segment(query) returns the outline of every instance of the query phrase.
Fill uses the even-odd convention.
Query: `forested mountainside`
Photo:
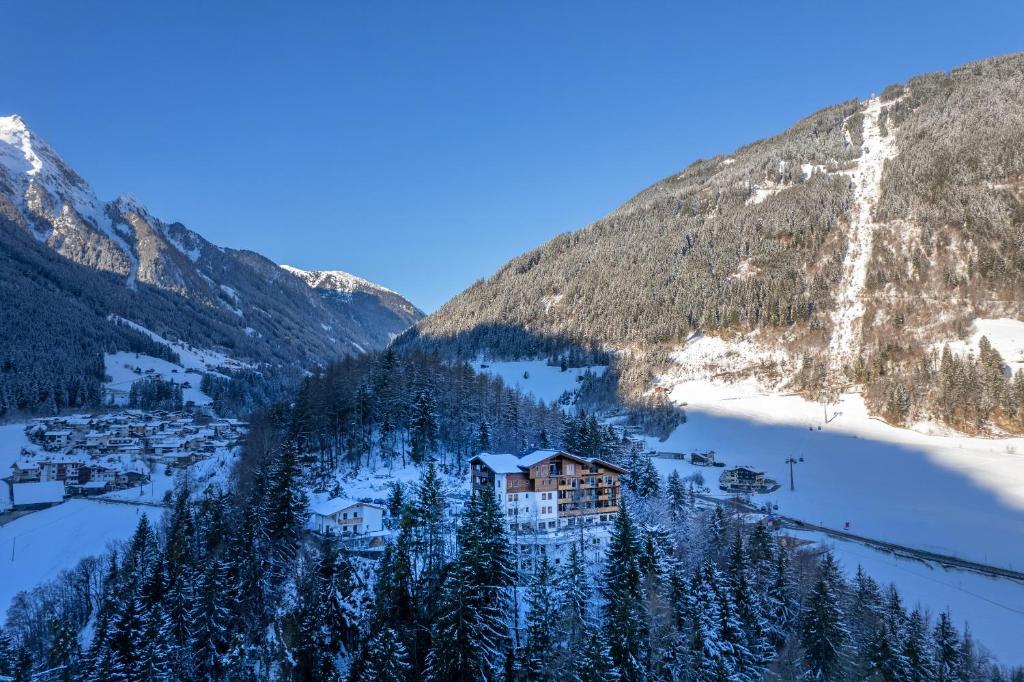
[[[419,311],[395,293],[365,285],[347,296],[324,297],[304,279],[253,252],[218,247],[179,223],[166,223],[152,216],[139,202],[125,195],[110,203],[99,200],[88,184],[17,116],[0,117],[0,294],[4,303],[0,317],[0,413],[13,409],[53,408],[97,404],[103,377],[103,353],[150,346],[148,354],[159,355],[149,338],[128,327],[108,321],[115,316],[135,322],[164,337],[220,351],[239,361],[296,371],[349,354],[380,348],[420,316]]]
[[[462,355],[482,351],[516,358],[570,345],[616,350],[626,395],[636,397],[651,389],[651,373],[671,369],[693,335],[718,336],[736,349],[726,367],[687,368],[705,376],[755,376],[773,386],[828,394],[859,383],[871,408],[897,423],[935,417],[965,430],[1024,430],[1024,379],[981,380],[1002,359],[963,357],[942,364],[941,344],[965,336],[973,319],[1022,316],[1024,301],[1024,54],[980,61],[945,73],[924,74],[864,102],[853,100],[817,112],[781,134],[709,160],[701,160],[645,190],[606,217],[510,261],[493,276],[474,285],[416,326],[404,339]],[[982,406],[963,413],[965,400]]]

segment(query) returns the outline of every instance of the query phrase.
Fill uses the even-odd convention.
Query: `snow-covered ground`
[[[115,404],[127,404],[127,395],[133,383],[147,377],[157,377],[161,379],[178,383],[189,383],[191,387],[182,389],[182,398],[185,403],[192,402],[198,406],[210,404],[213,400],[199,389],[201,374],[186,373],[183,366],[175,364],[163,359],[130,352],[120,351],[115,353],[104,354],[105,373],[112,379],[103,386],[113,396],[122,396],[123,399],[114,398]]]
[[[143,326],[129,320],[116,316],[110,316],[111,320],[127,325],[148,336],[155,341],[168,346],[180,356],[182,367],[202,371],[213,370],[219,367],[244,368],[252,367],[251,365],[238,361],[223,353],[215,350],[200,348],[184,342],[169,340]]]
[[[148,336],[155,341],[168,346],[179,355],[180,364],[142,354],[123,352],[111,353],[104,356],[105,372],[112,380],[103,385],[114,404],[126,404],[127,394],[133,382],[148,376],[154,376],[179,383],[189,382],[192,387],[183,389],[183,399],[186,403],[192,401],[196,406],[209,404],[213,401],[198,388],[203,373],[218,374],[217,369],[223,367],[238,369],[251,367],[218,351],[196,347],[183,342],[169,340],[137,323],[115,316],[110,316],[111,321],[126,325]],[[153,370],[149,375],[146,370]]]
[[[115,500],[144,505],[163,504],[168,493],[173,495],[177,482],[183,480],[187,481],[189,490],[201,495],[210,485],[220,486],[228,481],[239,452],[235,449],[220,451],[184,469],[171,469],[171,474],[167,474],[167,467],[163,465],[153,466],[150,472],[150,481],[138,486],[113,491],[102,495],[100,499]]]
[[[765,375],[781,370],[789,360],[786,351],[757,343],[757,332],[729,340],[696,332],[684,344],[672,353],[671,358],[674,364],[672,370],[673,379],[724,378],[743,376],[751,376],[767,380]]]
[[[948,609],[959,627],[966,622],[977,640],[995,654],[1001,663],[1009,665],[1024,665],[1024,649],[1021,645],[1021,635],[1024,631],[1024,583],[1003,579],[996,579],[968,571],[946,569],[929,563],[903,558],[853,542],[835,540],[814,532],[792,532],[787,534],[811,540],[830,549],[851,576],[859,565],[881,585],[896,584],[908,608],[919,605],[931,612],[933,619],[940,611]]]
[[[687,404],[687,422],[679,426],[665,442],[649,439],[651,449],[687,452],[712,448],[727,465],[753,465],[783,485],[775,494],[755,496],[755,501],[778,503],[781,513],[836,529],[848,522],[853,533],[976,561],[1024,570],[1024,439],[976,439],[958,435],[931,434],[893,427],[869,416],[860,395],[846,393],[838,404],[824,406],[799,397],[765,394],[753,380],[722,385],[704,381],[682,381],[668,384],[673,401]],[[722,469],[694,467],[682,461],[654,459],[663,475],[675,468],[686,474],[700,469],[714,490]],[[795,467],[796,491],[789,491],[788,457],[804,457]]]
[[[1006,318],[998,319],[976,319],[972,324],[970,336],[966,339],[950,341],[948,344],[952,353],[963,356],[969,353],[977,357],[981,338],[986,337],[994,349],[999,353],[1010,372],[1014,374],[1020,370],[1024,370],[1024,321]],[[934,347],[940,352],[944,344],[939,343]]]
[[[556,401],[566,392],[573,393],[579,386],[580,377],[589,371],[600,377],[607,367],[601,366],[570,368],[563,372],[559,366],[548,365],[546,360],[496,361],[486,361],[477,359],[471,363],[474,370],[494,376],[500,376],[507,385],[549,403]]]
[[[28,514],[0,527],[0,620],[6,612],[11,600],[19,591],[28,590],[45,581],[53,579],[63,570],[73,568],[82,558],[102,553],[111,542],[128,538],[134,530],[141,515],[145,513],[154,524],[162,517],[164,509],[82,499],[72,499],[54,507]]]

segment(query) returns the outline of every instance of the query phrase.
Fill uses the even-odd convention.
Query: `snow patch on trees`
[[[788,354],[783,350],[759,343],[755,333],[728,339],[695,332],[684,345],[674,350],[670,356],[673,364],[667,373],[658,379],[658,384],[664,387],[683,381],[694,380],[706,380],[720,382],[731,382],[744,377],[754,377],[763,385],[771,386],[777,384],[780,369],[789,361]]]

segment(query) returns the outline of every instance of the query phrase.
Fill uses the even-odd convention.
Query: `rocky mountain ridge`
[[[109,323],[110,316],[131,320],[164,337],[220,351],[249,365],[276,368],[308,368],[345,355],[381,348],[423,314],[397,293],[367,283],[343,296],[325,296],[296,273],[287,271],[255,252],[218,247],[180,223],[160,221],[136,198],[126,194],[110,202],[100,201],[88,183],[18,116],[0,117],[0,293],[9,304],[0,320],[0,333],[5,341],[0,372],[0,409],[30,409],[40,404],[79,405],[95,402],[102,376],[102,353],[149,346],[129,329]],[[83,346],[70,354],[66,348],[68,339]],[[61,330],[57,336],[42,333],[48,328]]]

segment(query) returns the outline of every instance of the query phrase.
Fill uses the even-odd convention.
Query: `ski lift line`
[[[896,558],[894,553],[891,565],[884,557],[883,560],[887,565],[910,574],[956,590],[999,607],[1017,614],[1024,615],[1024,609],[1019,609],[1009,605],[1001,603],[962,587],[942,581],[932,576],[918,573],[904,566],[899,566],[899,559]],[[864,558],[870,558],[870,557],[855,550],[845,550],[855,555]],[[911,559],[924,563],[930,563],[923,559]],[[847,544],[856,544],[850,540]]]
[[[34,528],[25,530],[20,533],[12,535],[12,539],[29,536],[31,534],[65,520],[77,514],[70,512]]]

